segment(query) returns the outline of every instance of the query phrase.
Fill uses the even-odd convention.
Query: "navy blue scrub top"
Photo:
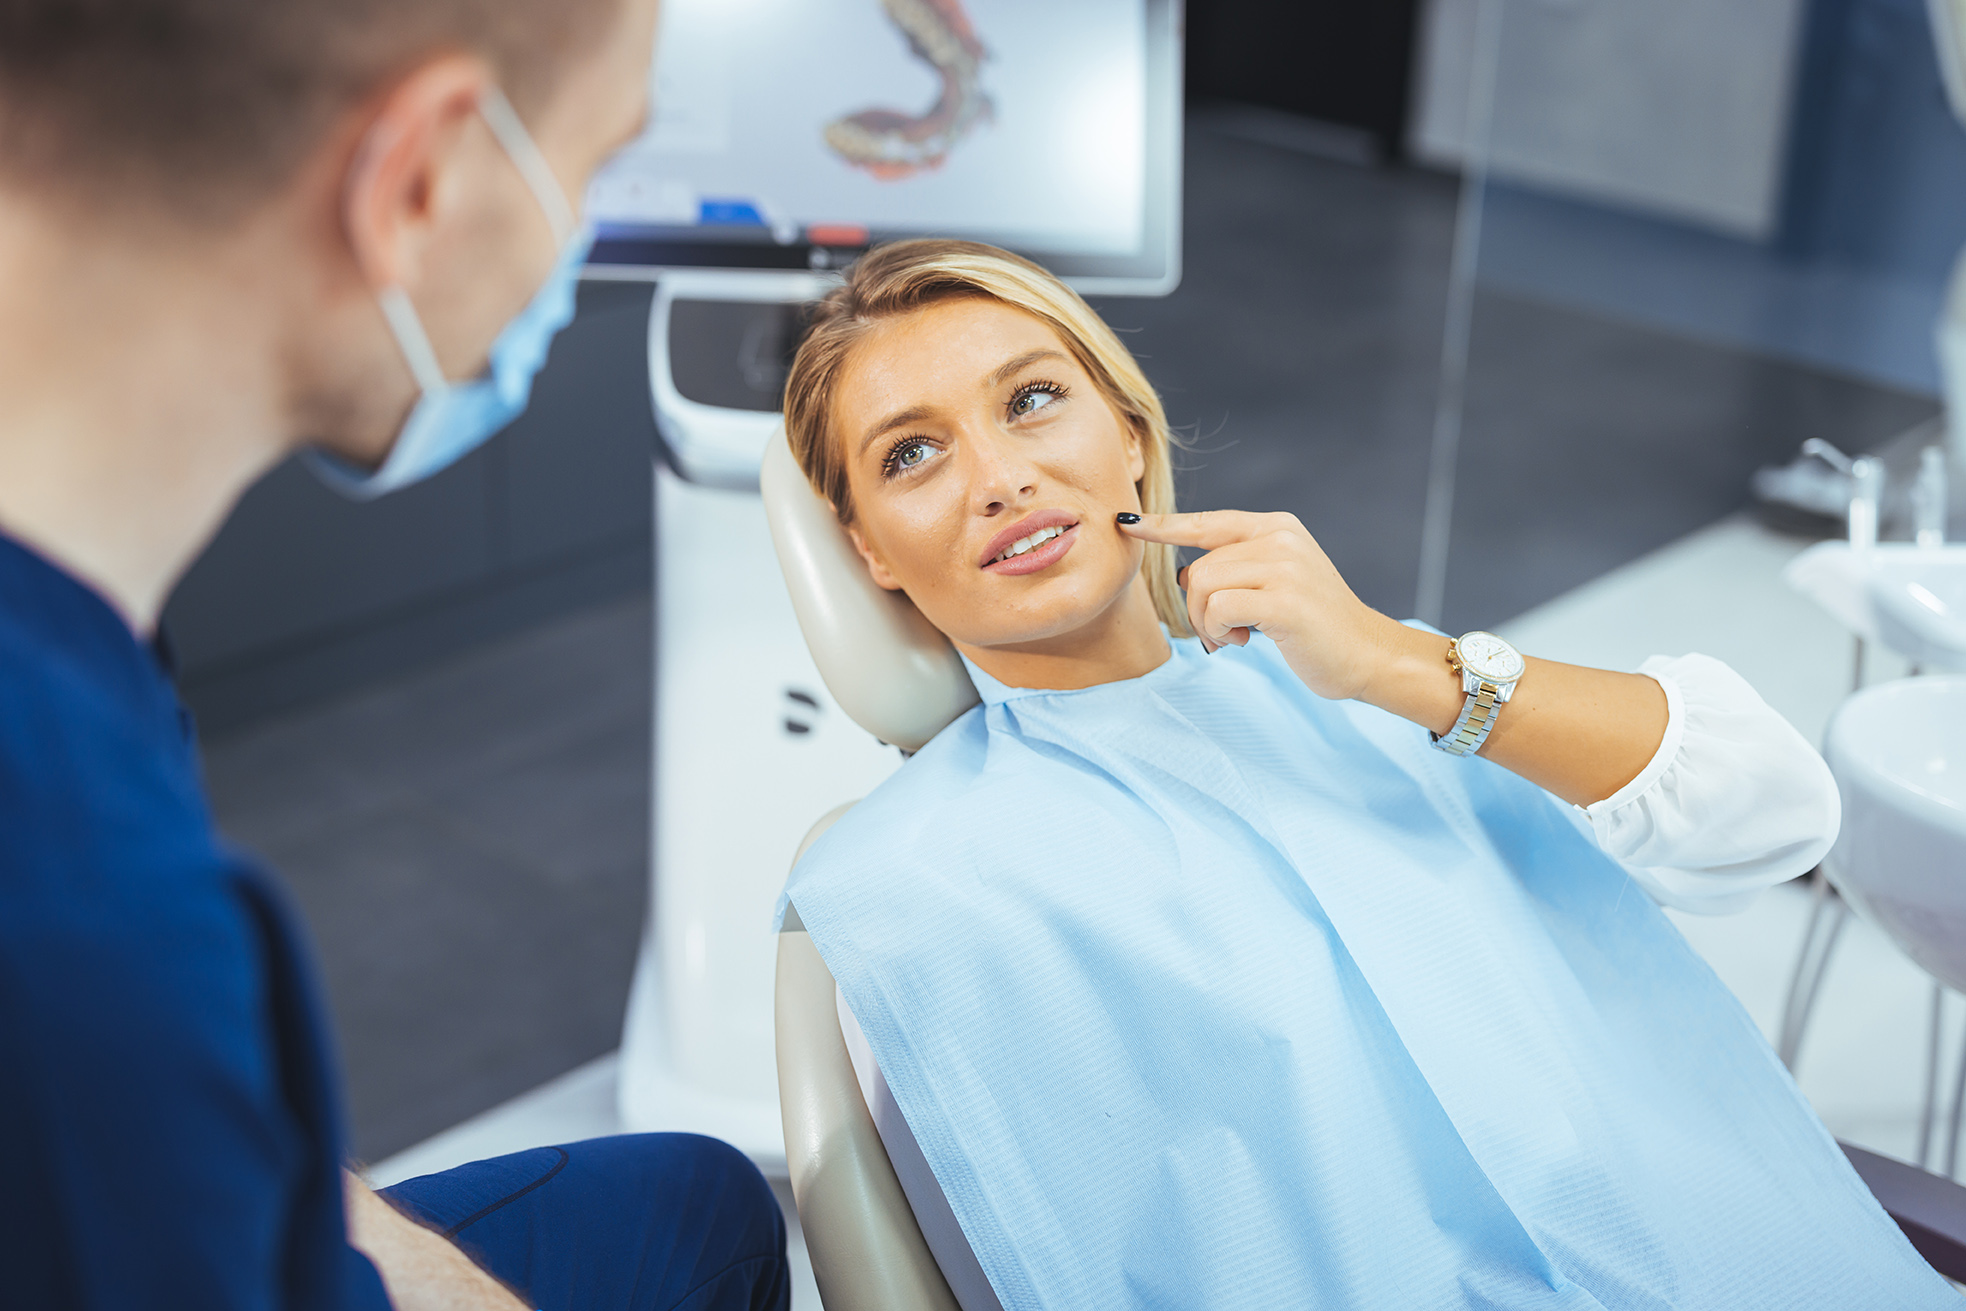
[[[0,1306],[103,1309],[388,1308],[376,1271],[346,1243],[340,1173],[343,1145],[334,1060],[311,966],[287,901],[265,875],[216,839],[186,719],[160,663],[98,595],[11,540],[0,535],[0,1134]]]

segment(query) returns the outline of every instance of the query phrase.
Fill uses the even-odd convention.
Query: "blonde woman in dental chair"
[[[904,593],[961,654],[982,698],[808,851],[787,888],[1002,1307],[1823,1307],[1959,1305],[1872,1199],[1739,1006],[1657,909],[1723,910],[1814,865],[1835,838],[1837,793],[1818,756],[1728,668],[1706,657],[1656,658],[1629,674],[1524,658],[1488,633],[1450,638],[1376,613],[1357,599],[1303,524],[1287,514],[1174,513],[1168,429],[1159,400],[1124,346],[1076,295],[1034,264],[967,242],[906,242],[874,250],[821,306],[786,389],[788,444],[880,587]],[[1175,548],[1203,551],[1178,578]]]

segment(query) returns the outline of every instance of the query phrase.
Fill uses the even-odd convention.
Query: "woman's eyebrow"
[[[897,412],[884,419],[868,430],[859,444],[859,452],[863,454],[867,447],[885,434],[897,428],[920,422],[930,415],[929,407],[915,406]]]
[[[858,446],[858,452],[862,453],[880,437],[897,428],[920,422],[929,417],[930,409],[924,406],[913,406],[890,415],[873,426],[865,433]],[[1039,348],[1014,357],[990,374],[985,381],[985,386],[994,387],[1036,362],[1047,358],[1066,359],[1062,352],[1049,348]]]
[[[1048,358],[1065,359],[1064,355],[1058,350],[1047,348],[1041,348],[1027,352],[1012,359],[1001,366],[988,377],[985,384],[992,387],[1000,384],[1037,361]]]

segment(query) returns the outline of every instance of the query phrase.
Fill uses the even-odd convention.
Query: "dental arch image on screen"
[[[1128,256],[1141,250],[1152,182],[1149,141],[1149,3],[1125,0],[667,0],[652,78],[653,109],[647,130],[595,180],[588,202],[603,239],[633,237],[756,245],[826,244],[823,233],[861,229],[876,238],[925,233],[970,237],[1044,255]]]

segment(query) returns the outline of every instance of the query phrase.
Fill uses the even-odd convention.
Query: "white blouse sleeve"
[[[1668,699],[1669,721],[1663,741],[1644,771],[1612,796],[1575,813],[1587,822],[1602,849],[1623,864],[1642,887],[1663,905],[1700,913],[1723,914],[1740,908],[1760,890],[1813,869],[1833,843],[1840,823],[1840,799],[1832,776],[1819,754],[1733,670],[1713,657],[1694,655],[1649,658],[1638,670],[1659,682]]]

